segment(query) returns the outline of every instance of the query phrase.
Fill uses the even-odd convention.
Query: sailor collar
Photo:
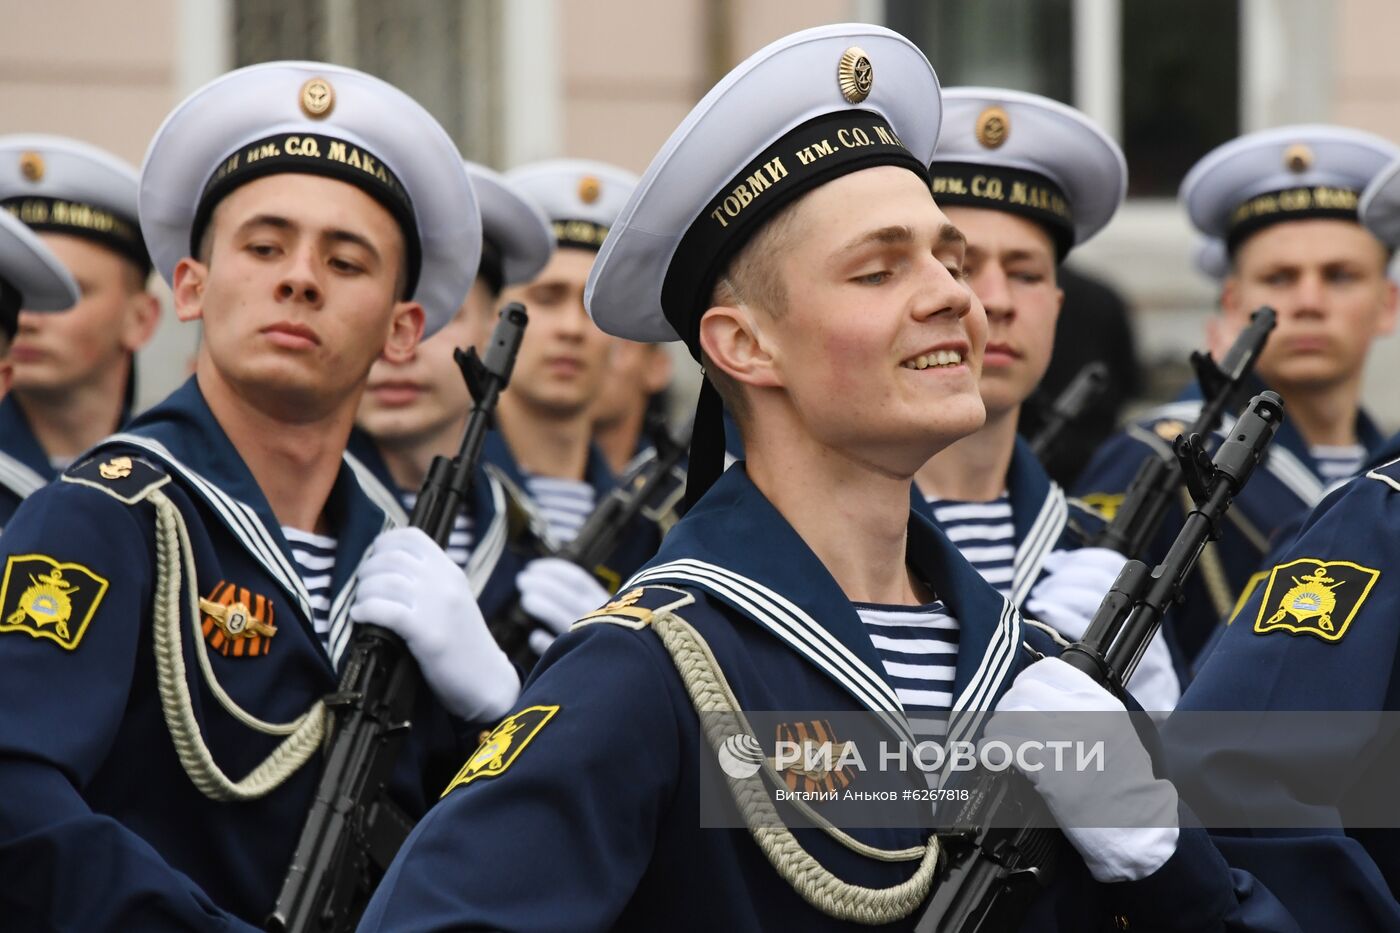
[[[1273,441],[1261,462],[1261,466],[1272,475],[1300,501],[1309,508],[1318,504],[1327,492],[1328,485],[1321,477],[1316,460],[1296,424],[1285,417]],[[1164,457],[1172,457],[1171,439],[1162,438],[1151,429],[1154,422],[1176,420],[1187,426],[1201,410],[1203,399],[1199,385],[1191,383],[1175,401],[1154,410],[1149,417],[1129,427],[1129,432],[1133,437],[1158,451]],[[1362,409],[1357,409],[1355,428],[1358,441],[1368,452],[1366,460],[1385,443],[1385,439],[1373,419]],[[1241,397],[1251,397],[1269,388],[1257,375],[1250,375]],[[1233,423],[1235,413],[1227,413],[1215,435],[1220,440]]]
[[[861,706],[879,713],[904,710],[895,691],[885,679],[883,664],[855,608],[815,554],[749,478],[742,465],[728,470],[666,537],[657,556],[625,586],[665,583],[701,590],[766,629],[837,684]],[[908,547],[909,565],[948,607],[961,626],[952,713],[970,713],[949,726],[950,741],[972,733],[1008,683],[1021,642],[1021,621],[1014,607],[983,579],[931,522],[911,510]]]
[[[57,474],[35,436],[16,399],[12,395],[0,402],[0,485],[9,489],[21,498],[25,498],[54,478]]]
[[[310,625],[313,615],[310,599],[280,525],[248,467],[211,412],[194,376],[165,400],[134,420],[126,431],[105,440],[95,450],[112,447],[135,448],[166,467],[219,518],[232,536],[279,584]],[[353,596],[355,574],[371,542],[393,521],[362,489],[352,465],[343,461],[326,506],[338,539],[332,581],[330,656],[337,663],[349,641],[351,626],[348,610]]]

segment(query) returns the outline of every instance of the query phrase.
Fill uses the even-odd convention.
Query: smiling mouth
[[[917,370],[922,370],[930,368],[949,367],[962,364],[963,359],[962,354],[954,350],[938,350],[915,357],[900,364],[902,368]]]

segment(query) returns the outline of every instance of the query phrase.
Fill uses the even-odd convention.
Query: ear
[[[1239,311],[1240,299],[1240,292],[1238,278],[1232,273],[1226,277],[1220,288],[1219,303],[1221,311],[1228,313],[1233,313]]]
[[[423,336],[425,325],[425,310],[419,302],[405,301],[395,303],[391,316],[387,337],[381,354],[383,359],[393,363],[405,363],[411,360],[413,354]]]
[[[1376,321],[1376,336],[1384,336],[1396,330],[1396,311],[1397,289],[1396,284],[1387,277],[1386,282],[1386,291],[1385,304],[1380,311],[1380,316]]]
[[[673,369],[673,364],[670,352],[660,345],[655,345],[648,350],[646,363],[642,375],[644,392],[649,396],[654,395],[667,388],[671,380]]]
[[[776,358],[771,351],[752,314],[746,307],[716,306],[705,312],[700,325],[700,344],[710,362],[737,382],[753,386],[776,387],[783,385]]]
[[[177,318],[184,323],[202,319],[203,315],[202,301],[208,278],[208,265],[187,257],[179,261],[174,271],[172,292]]]
[[[145,291],[132,293],[127,299],[128,305],[123,321],[122,346],[129,352],[136,352],[146,345],[152,338],[159,323],[161,311],[160,303],[155,296]]]

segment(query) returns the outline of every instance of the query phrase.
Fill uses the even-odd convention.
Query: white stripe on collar
[[[1021,641],[1020,617],[1014,605],[1002,596],[1003,606],[994,632],[977,670],[953,706],[949,724],[948,740],[952,741],[975,733],[998,688],[1006,676]]]
[[[497,477],[490,471],[486,471],[485,475],[490,487],[493,506],[493,517],[491,523],[481,535],[468,561],[467,576],[474,595],[481,596],[505,549],[507,533],[507,507],[504,489]]]
[[[349,643],[349,637],[353,627],[349,612],[357,589],[359,569],[368,557],[368,548],[360,556],[360,560],[355,569],[347,578],[347,582],[333,600],[330,612],[330,627],[327,642],[333,668],[339,670],[341,659]],[[381,533],[395,527],[401,527],[394,517],[386,513],[381,529]]]
[[[1323,497],[1325,490],[1322,480],[1301,460],[1292,451],[1271,444],[1261,464],[1301,500],[1309,508],[1316,505]]]
[[[309,596],[304,583],[276,542],[275,538],[265,526],[251,507],[229,495],[179,460],[160,442],[140,435],[122,433],[113,436],[103,443],[139,447],[161,460],[188,482],[219,516],[236,538],[276,581],[294,596],[308,625],[314,617]]]
[[[343,459],[351,468],[355,475],[361,489],[392,521],[393,527],[408,526],[409,517],[397,495],[390,489],[360,460],[347,450],[343,455]]]
[[[1178,401],[1165,404],[1152,409],[1135,419],[1135,423],[1141,425],[1147,425],[1157,421],[1168,420],[1193,420],[1200,412],[1204,405],[1203,400],[1195,399]]]
[[[47,484],[47,480],[37,472],[11,455],[0,451],[0,484],[12,491],[15,495],[22,499],[26,498]]]
[[[1042,504],[1040,511],[1026,538],[1018,548],[1013,562],[1014,572],[1011,589],[1012,602],[1018,606],[1022,604],[1039,577],[1044,560],[1061,537],[1068,520],[1068,508],[1063,490],[1052,480],[1049,492]]]
[[[634,576],[622,589],[657,582],[668,581],[710,589],[732,600],[746,613],[832,677],[870,710],[878,712],[904,712],[895,690],[878,674],[803,610],[782,595],[751,579],[713,564],[693,559],[682,559],[653,567]]]

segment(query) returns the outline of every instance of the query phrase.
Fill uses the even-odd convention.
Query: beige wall
[[[801,27],[878,15],[880,0],[532,0],[532,6],[554,16],[553,49],[535,50],[557,62],[557,106],[533,107],[528,100],[515,102],[515,119],[526,121],[557,113],[556,131],[545,135],[558,150],[539,154],[600,158],[640,172],[687,111],[726,69],[764,44]],[[229,0],[62,0],[50,3],[8,3],[0,36],[0,132],[49,132],[79,136],[137,163],[164,114],[185,92],[220,70],[218,45]],[[1363,127],[1400,142],[1400,57],[1393,54],[1391,37],[1400,32],[1400,3],[1391,0],[1247,0],[1252,15],[1272,23],[1261,39],[1278,63],[1263,96],[1263,121],[1322,120]],[[1201,322],[1210,312],[1214,289],[1191,270],[1189,233],[1179,207],[1167,200],[1126,210],[1081,256],[1082,264],[1110,278],[1138,304],[1138,330],[1146,352],[1177,357],[1199,342]],[[168,317],[153,348],[144,355],[142,399],[149,402],[179,383],[195,334]],[[1367,396],[1390,427],[1400,427],[1400,338],[1389,339],[1368,369]],[[1314,56],[1327,77],[1303,87],[1301,52],[1273,42],[1281,20],[1290,20],[1295,42],[1326,33],[1330,48]],[[524,0],[462,0],[520,5]]]
[[[51,3],[6,2],[0,34],[0,132],[41,132],[75,136],[109,149],[136,165],[141,161],[147,142],[176,99],[174,0],[63,0]]]
[[[721,0],[563,0],[557,8],[563,21],[559,30],[564,123],[563,154],[612,162],[640,173],[692,106],[731,67],[767,43],[807,26],[849,20],[855,5],[849,0],[807,0],[800,2]]]

